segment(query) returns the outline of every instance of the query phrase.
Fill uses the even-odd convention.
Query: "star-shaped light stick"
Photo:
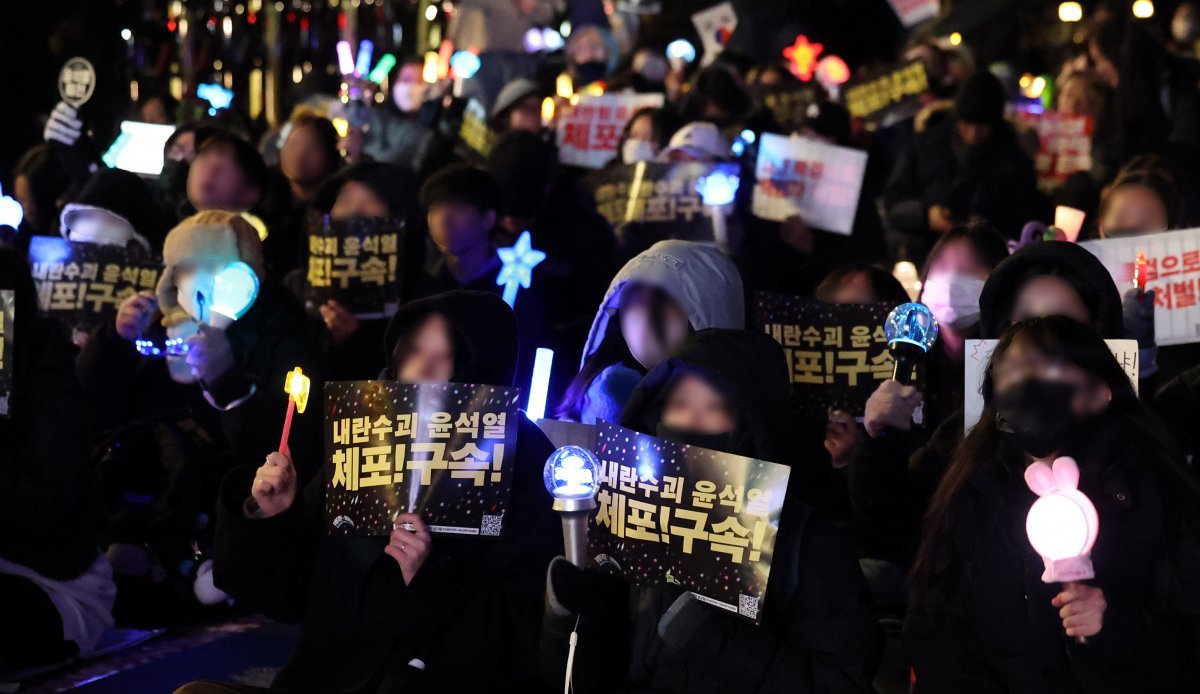
[[[291,458],[288,443],[293,416],[296,411],[303,413],[306,408],[310,390],[311,382],[309,378],[304,375],[301,368],[298,366],[286,375],[284,391],[288,394],[288,407],[282,433],[279,450],[285,457]]]
[[[530,288],[532,279],[532,270],[546,258],[546,253],[532,248],[530,231],[526,230],[521,233],[513,247],[496,249],[503,266],[497,277],[496,284],[504,287],[503,299],[510,307],[514,306],[520,288]]]
[[[787,59],[789,68],[797,78],[803,81],[808,81],[812,79],[817,63],[817,57],[824,51],[824,45],[819,43],[810,43],[807,37],[803,35],[798,35],[794,44],[783,49],[783,57]]]

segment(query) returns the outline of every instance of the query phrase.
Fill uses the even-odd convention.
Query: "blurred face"
[[[1061,315],[1085,324],[1090,323],[1091,317],[1089,309],[1069,282],[1059,277],[1051,275],[1044,275],[1031,278],[1020,288],[1010,321],[1015,323],[1034,317]]]
[[[845,276],[842,280],[828,297],[828,303],[837,304],[860,304],[875,303],[877,299],[873,285],[866,273],[856,273]]]
[[[469,203],[454,201],[443,201],[430,206],[427,217],[430,236],[443,254],[460,255],[488,243],[489,233],[496,223],[496,211],[481,212]]]
[[[395,355],[394,372],[399,382],[410,384],[437,383],[448,383],[453,376],[455,364],[452,342],[450,338],[451,326],[444,316],[435,313],[430,315],[422,325],[417,328],[408,345],[406,355]]]
[[[341,220],[365,217],[386,217],[390,212],[386,203],[368,186],[358,181],[348,181],[340,190],[330,213],[331,217],[336,220]]]
[[[655,142],[657,139],[654,130],[653,120],[649,114],[642,114],[633,120],[629,126],[629,139],[634,139]]]
[[[707,435],[717,435],[731,433],[735,426],[735,420],[721,395],[702,378],[693,374],[685,374],[679,378],[666,401],[662,415],[662,423],[678,431]]]
[[[158,124],[172,124],[173,120],[167,110],[165,103],[160,98],[153,98],[143,104],[140,109],[140,119],[144,122]]]
[[[1146,186],[1134,184],[1120,186],[1109,194],[1104,216],[1099,220],[1099,229],[1102,236],[1106,237],[1152,233],[1166,230],[1168,226],[1167,210],[1163,202],[1154,191]]]
[[[535,133],[542,131],[541,106],[541,100],[535,95],[529,95],[517,103],[509,112],[509,120],[508,124],[510,130],[522,130]]]
[[[643,367],[650,369],[671,355],[687,337],[689,328],[687,316],[677,303],[669,299],[664,299],[661,308],[661,337],[655,329],[653,322],[651,301],[655,301],[651,292],[643,288],[632,288],[623,292],[619,313],[623,337],[633,356]]]
[[[1075,394],[1070,407],[1077,416],[1084,416],[1102,412],[1112,398],[1111,389],[1100,379],[1072,363],[1050,359],[1022,340],[1017,340],[992,366],[992,376],[996,392],[1004,392],[1025,380],[1033,378],[1046,381],[1062,382],[1074,386]]]
[[[930,265],[928,277],[957,274],[971,276],[985,281],[989,274],[989,270],[986,266],[979,262],[971,245],[968,241],[960,239],[946,244],[936,258]]]
[[[1182,43],[1188,43],[1196,40],[1197,34],[1196,27],[1197,23],[1196,8],[1188,2],[1178,6],[1171,22],[1171,34],[1176,41]]]
[[[987,142],[990,138],[994,127],[989,124],[979,123],[971,123],[963,121],[958,121],[956,125],[958,133],[965,145],[970,148],[979,146]]]
[[[1101,107],[1096,94],[1091,88],[1088,77],[1076,76],[1068,79],[1063,82],[1058,96],[1057,109],[1059,113],[1075,116],[1083,115],[1095,119],[1099,116]]]
[[[392,88],[392,96],[397,107],[403,112],[409,113],[417,111],[423,103],[428,85],[423,79],[422,66],[415,64],[407,64],[402,67]]]
[[[188,199],[198,211],[214,209],[246,210],[257,204],[261,194],[259,190],[249,187],[230,147],[212,146],[197,154],[189,170],[187,189]]]
[[[325,147],[321,143],[315,128],[310,125],[293,128],[280,153],[280,167],[285,177],[290,181],[305,185],[312,185],[318,183],[325,177],[331,166]]]
[[[190,164],[196,157],[195,144],[195,135],[194,131],[188,131],[179,135],[171,144],[166,153],[166,157],[173,161],[183,161]]]

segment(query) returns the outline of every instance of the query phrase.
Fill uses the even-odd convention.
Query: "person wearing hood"
[[[74,371],[74,348],[58,325],[38,312],[37,295],[29,266],[16,248],[0,247],[0,287],[13,291],[12,324],[5,329],[4,359],[12,376],[3,396],[4,416],[0,418],[0,435],[5,443],[0,452],[0,625],[0,672],[52,664],[94,649],[105,629],[113,625],[112,610],[116,593],[109,562],[99,550],[102,520],[89,455],[90,435],[84,401]]]
[[[712,328],[742,328],[745,316],[742,281],[735,264],[715,247],[694,242],[662,240],[628,262],[613,279],[596,314],[584,346],[580,370],[567,389],[557,414],[559,418],[591,424],[599,420],[615,421],[644,373],[671,355],[691,332]]]
[[[951,459],[951,453],[963,438],[962,402],[948,403],[942,419],[926,417],[922,426],[913,426],[912,415],[922,400],[919,390],[893,382],[882,384],[869,401],[864,426],[867,432],[847,470],[850,493],[862,529],[858,536],[865,556],[883,559],[901,567],[909,566],[915,551],[921,518]],[[979,298],[978,338],[996,340],[1010,324],[1036,317],[1058,315],[1080,322],[1101,338],[1123,338],[1121,295],[1104,265],[1088,251],[1072,243],[1055,241],[1029,245],[999,263],[984,282]],[[896,455],[906,457],[907,465],[900,465]],[[962,379],[961,368],[949,377]]]
[[[60,215],[60,234],[69,241],[122,247],[135,246],[147,254],[161,245],[165,236],[166,222],[160,215],[151,190],[138,175],[124,170],[104,168],[94,174],[75,199],[64,206]]]
[[[546,566],[562,549],[560,525],[542,481],[543,464],[554,448],[536,426],[521,413],[511,501],[499,539],[452,535],[431,536],[418,515],[401,513],[396,523],[412,522],[414,531],[398,529],[385,537],[330,536],[324,529],[324,479],[319,475],[304,489],[290,460],[276,451],[262,465],[236,469],[224,480],[219,509],[215,571],[217,586],[273,619],[301,623],[300,636],[290,661],[277,675],[270,690],[293,692],[395,692],[540,691],[535,659]],[[517,356],[517,324],[513,313],[499,297],[483,292],[453,291],[405,304],[393,318],[386,335],[387,365],[381,378],[408,383],[464,383],[512,386]],[[204,694],[252,691],[236,686],[202,682],[184,686],[180,694]]]
[[[489,125],[494,132],[500,135],[513,131],[521,131],[538,134],[544,131],[541,112],[542,97],[539,87],[533,80],[526,78],[518,78],[507,83],[499,92],[489,114]]]
[[[905,627],[905,644],[913,663],[914,693],[1003,692],[1174,692],[1195,690],[1200,683],[1196,652],[1200,637],[1200,545],[1194,530],[1200,521],[1200,493],[1156,418],[1141,404],[1128,378],[1099,334],[1085,325],[1060,315],[1014,323],[1005,330],[991,357],[983,382],[984,409],[980,420],[957,449],[931,503],[912,574],[912,601]],[[1065,456],[1078,465],[1072,484],[1094,504],[1099,528],[1088,562],[1094,578],[1047,582],[1051,564],[1036,552],[1026,531],[1026,518],[1036,498],[1028,466],[1054,464],[1053,479],[1064,480],[1058,471]],[[1056,530],[1072,533],[1074,518],[1056,516]]]
[[[804,501],[809,476],[795,454],[789,418],[790,385],[782,349],[768,334],[712,329],[695,332],[670,358],[654,367],[637,387],[622,415],[622,426],[661,438],[792,466],[769,579],[763,624],[755,626],[699,601],[677,586],[639,587],[593,569],[583,571],[559,557],[547,571],[547,607],[540,650],[546,681],[557,684],[565,680],[568,644],[578,642],[571,681],[575,692],[633,691],[662,694],[721,691],[867,692],[879,633],[866,605],[863,579],[848,543]]]
[[[264,456],[275,448],[288,397],[282,387],[287,372],[299,365],[310,376],[318,393],[321,381],[315,336],[311,336],[303,309],[287,291],[263,277],[262,247],[257,232],[235,212],[213,211],[194,214],[171,230],[163,246],[163,270],[156,291],[132,295],[120,306],[115,321],[97,328],[77,359],[77,370],[94,424],[115,444],[134,443],[147,426],[180,431],[180,440],[193,440],[193,445],[155,445],[146,455],[162,462],[155,469],[164,477],[163,508],[154,513],[152,549],[164,566],[172,568],[193,554],[192,542],[206,531],[197,527],[197,517],[212,518],[218,482],[235,455]],[[295,461],[306,479],[319,467],[321,432],[318,419],[300,419],[292,437],[303,457]],[[146,526],[133,517],[135,526],[116,533],[124,545],[145,543]],[[141,557],[139,575],[150,565]]]
[[[998,79],[985,70],[979,70],[963,83],[955,100],[954,115],[911,138],[898,160],[884,191],[883,201],[887,223],[894,232],[902,236],[908,259],[923,258],[938,236],[976,216],[981,217],[1008,238],[1017,238],[1026,220],[1040,218],[1045,205],[1036,187],[1036,176],[1032,160],[1021,150],[1012,128],[1004,119],[1005,92]]]

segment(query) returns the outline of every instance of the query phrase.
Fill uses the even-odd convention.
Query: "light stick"
[[[549,382],[554,355],[553,350],[546,348],[538,348],[535,353],[535,358],[530,388],[528,405],[526,409],[527,416],[534,421],[544,418],[547,400]]]
[[[717,170],[697,180],[696,191],[700,194],[705,205],[713,208],[712,212],[713,234],[718,245],[726,252],[730,251],[730,246],[726,221],[726,206],[732,203],[736,196],[740,181],[737,175]]]
[[[546,258],[546,254],[542,251],[532,248],[530,231],[524,230],[518,238],[514,246],[496,249],[503,266],[496,279],[496,285],[504,287],[503,299],[510,307],[514,306],[520,288],[530,288],[532,279],[532,270]]]
[[[360,42],[354,69],[354,73],[361,76],[367,74],[370,70],[370,65],[372,60],[374,47],[373,42],[367,39],[360,40]]]
[[[889,349],[895,361],[893,379],[903,384],[910,382],[917,363],[924,358],[937,339],[938,331],[938,324],[929,308],[920,303],[911,302],[898,306],[889,313],[884,326]]]
[[[1133,284],[1138,290],[1140,294],[1144,293],[1147,281],[1147,269],[1148,263],[1146,255],[1144,251],[1139,251],[1134,266],[1134,273]]]
[[[385,53],[370,72],[368,79],[375,84],[381,84],[388,75],[395,65],[397,61],[396,56],[390,53]]]
[[[7,225],[15,229],[19,227],[24,217],[24,213],[23,208],[19,201],[9,195],[4,195],[2,189],[0,189],[0,225]]]
[[[1089,555],[1098,535],[1098,514],[1091,500],[1078,489],[1079,471],[1075,459],[1060,456],[1050,466],[1038,460],[1025,469],[1024,478],[1029,488],[1039,497],[1032,505],[1027,516],[1026,529],[1031,545],[1043,559],[1045,570],[1041,578],[1046,583],[1064,582],[1069,583],[1094,578],[1094,569]],[[1083,644],[1084,638],[1080,637],[1076,640]]]
[[[581,570],[586,565],[587,549],[587,519],[596,507],[595,495],[598,491],[599,463],[592,452],[578,446],[569,445],[558,449],[549,457],[544,468],[544,482],[547,490],[554,498],[553,509],[561,514],[563,526],[565,557]]]
[[[340,72],[344,75],[349,75],[353,73],[355,68],[354,56],[352,54],[351,47],[348,41],[343,40],[336,43],[336,49]]]
[[[298,410],[302,415],[306,408],[310,390],[311,382],[309,378],[303,374],[302,369],[298,366],[286,375],[285,380],[284,390],[288,395],[288,406],[279,447],[279,452],[291,460],[290,451],[288,445],[288,441],[294,413]]]

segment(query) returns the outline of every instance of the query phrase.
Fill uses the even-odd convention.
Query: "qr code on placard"
[[[480,531],[480,536],[499,536],[501,531],[503,515],[488,515],[486,514],[482,516]]]
[[[741,594],[739,594],[738,613],[742,616],[752,619],[757,619],[757,615],[759,607],[759,598]]]

